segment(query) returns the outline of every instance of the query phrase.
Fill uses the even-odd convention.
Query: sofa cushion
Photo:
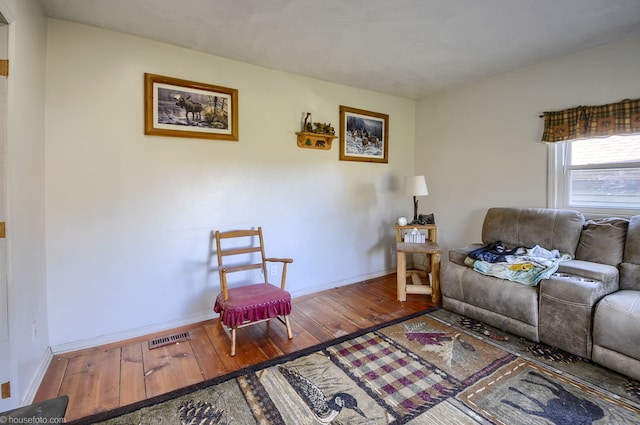
[[[506,246],[520,246],[531,247],[538,245],[549,250],[556,249],[561,252],[574,256],[584,222],[584,217],[580,212],[569,210],[534,208],[490,208],[485,216],[482,231],[482,242],[486,244],[498,241],[502,241]]]
[[[539,342],[538,327],[538,287],[531,287],[510,281],[498,279],[475,272],[472,268],[446,261],[442,266],[440,277],[443,304],[444,308],[534,341]]]
[[[462,300],[467,303],[519,321],[536,327],[538,323],[538,287],[529,286],[506,280],[483,275],[465,266],[460,282]]]
[[[621,290],[605,297],[597,305],[594,317],[593,335],[593,343],[633,358],[640,359],[640,325],[640,292],[634,291]]]
[[[637,215],[630,218],[629,223],[627,235],[627,239],[625,245],[624,260],[622,261],[629,263],[640,264],[640,215]]]
[[[617,266],[623,261],[624,250],[629,222],[629,220],[612,217],[603,219],[587,221],[581,233],[579,242],[576,249],[575,258],[581,260]]]
[[[631,263],[622,263],[620,266],[620,289],[636,290],[640,291],[640,265]]]
[[[620,266],[620,289],[633,289],[640,290],[640,215],[630,217],[624,254],[623,262]]]

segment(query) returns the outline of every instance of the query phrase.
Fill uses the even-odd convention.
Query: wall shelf
[[[325,134],[318,133],[304,132],[297,132],[297,143],[300,148],[305,148],[327,150],[331,149],[332,142],[337,136]]]

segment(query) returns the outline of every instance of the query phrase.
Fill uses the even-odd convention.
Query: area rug
[[[271,361],[199,387],[194,387],[153,400],[150,406],[135,406],[80,420],[73,423],[132,424],[237,424],[452,424],[640,424],[640,392],[638,383],[579,358],[505,333],[469,319],[439,309],[391,324],[354,334],[287,358]]]

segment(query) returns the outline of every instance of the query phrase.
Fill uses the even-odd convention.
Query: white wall
[[[210,231],[263,225],[268,256],[290,256],[295,259],[288,272],[288,287],[295,296],[384,274],[393,268],[390,247],[396,215],[411,213],[411,201],[398,194],[404,174],[413,174],[415,101],[364,91],[258,67],[147,40],[50,19],[47,45],[46,242],[50,341],[54,351],[63,351],[212,316],[211,308],[219,286],[217,271],[209,272],[208,257]],[[143,74],[147,72],[239,89],[239,142],[230,142],[143,135]],[[339,104],[389,114],[389,164],[338,161],[338,139],[330,151],[297,148],[296,136],[303,111],[312,112],[314,121],[331,122],[338,129]]]
[[[47,23],[39,3],[34,0],[2,0],[11,19],[9,37],[9,55],[10,65],[8,81],[7,130],[7,207],[9,329],[11,353],[14,373],[11,383],[14,408],[19,403],[29,402],[33,394],[27,394],[34,381],[38,382],[38,373],[42,374],[48,357],[47,298],[45,259],[44,135],[45,131],[44,104],[46,28]],[[35,324],[36,330],[34,337],[32,328]]]
[[[421,211],[435,211],[439,242],[446,248],[456,247],[479,241],[482,222],[487,209],[494,206],[545,207],[547,202],[547,145],[540,142],[543,120],[539,117],[543,112],[563,109],[579,105],[589,105],[614,102],[627,98],[640,98],[640,38],[635,37],[511,72],[445,92],[419,101],[416,108],[416,172],[426,174],[430,195],[421,200]]]

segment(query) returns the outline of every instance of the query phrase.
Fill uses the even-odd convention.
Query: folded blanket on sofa
[[[571,256],[567,254],[560,254],[558,250],[548,250],[536,244],[533,248],[519,247],[509,250],[498,241],[470,253],[466,263],[474,268],[479,273],[513,281],[530,286],[536,286],[541,279],[547,279],[556,272],[561,262],[571,260]]]

